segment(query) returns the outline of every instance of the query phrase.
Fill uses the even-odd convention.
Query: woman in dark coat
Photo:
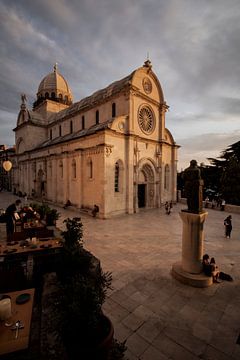
[[[225,229],[225,234],[226,238],[230,238],[231,237],[232,225],[232,218],[230,214],[224,221]]]
[[[7,241],[12,241],[14,230],[14,214],[17,210],[17,207],[21,204],[21,200],[17,199],[19,200],[14,201],[16,202],[12,204],[7,207],[5,214],[6,223]]]

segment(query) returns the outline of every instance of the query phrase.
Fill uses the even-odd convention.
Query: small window
[[[50,129],[50,140],[52,140],[52,129]]]
[[[112,103],[112,117],[116,117],[116,104],[114,103]]]
[[[115,181],[114,186],[115,192],[119,192],[119,165],[117,161],[115,164]]]
[[[73,123],[71,119],[70,124],[70,132],[72,135],[73,131]]]
[[[59,99],[61,99],[61,101],[63,97],[61,93],[59,95]]]
[[[59,136],[62,136],[62,129],[60,124],[59,129]]]
[[[52,92],[51,94],[51,98],[55,99],[55,92]]]
[[[49,93],[47,91],[45,94],[45,98],[48,99],[49,97]]]
[[[99,124],[99,110],[97,110],[96,113],[96,124]]]
[[[82,116],[82,130],[85,129],[85,118],[86,117]]]

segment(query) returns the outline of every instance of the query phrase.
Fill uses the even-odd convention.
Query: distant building
[[[16,159],[13,185],[17,190],[29,194],[33,193],[38,197],[44,196],[45,200],[62,205],[68,200],[78,208],[92,208],[94,204],[98,204],[100,217],[105,218],[118,214],[138,212],[139,208],[157,208],[167,200],[176,200],[177,151],[178,147],[168,129],[165,128],[165,113],[168,109],[159,80],[152,70],[151,62],[147,60],[142,67],[138,68],[126,77],[73,104],[71,91],[67,82],[55,66],[53,72],[44,77],[39,86],[33,110],[27,108],[25,95],[22,95],[22,102],[15,129],[16,147]]]

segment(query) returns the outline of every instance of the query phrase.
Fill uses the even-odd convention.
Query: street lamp
[[[2,165],[5,171],[8,172],[11,170],[12,166],[11,160],[10,162],[7,158],[5,161],[4,160]]]
[[[12,149],[7,149],[6,146],[2,145],[2,147],[0,144],[0,187],[1,189],[4,188],[10,191],[11,189],[11,181],[12,177],[11,170],[13,166],[13,162],[8,159],[8,151],[12,151]]]

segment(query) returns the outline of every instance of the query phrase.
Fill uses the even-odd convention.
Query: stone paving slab
[[[229,213],[208,209],[208,216],[204,225],[205,238],[204,245],[205,251],[210,257],[214,256],[221,270],[230,274],[234,279],[233,283],[224,281],[219,284],[214,284],[208,288],[193,288],[180,283],[171,277],[171,270],[173,263],[181,260],[181,244],[182,224],[178,213],[186,206],[178,204],[173,207],[173,213],[167,217],[163,208],[146,210],[134,215],[123,215],[112,219],[102,220],[81,213],[82,220],[84,227],[84,246],[100,259],[104,270],[113,272],[113,289],[104,305],[104,309],[113,321],[117,338],[122,341],[127,340],[128,349],[125,357],[130,360],[153,360],[157,359],[188,360],[200,359],[209,360],[236,360],[240,358],[240,346],[237,342],[240,331],[240,214],[231,214],[233,218],[233,229],[231,239],[225,239],[223,220]],[[69,210],[56,207],[61,213],[61,217],[57,223],[58,227],[63,228],[62,221],[67,217],[79,216],[79,212],[73,209]],[[0,196],[0,207],[5,207],[17,198],[10,194],[2,192]]]

